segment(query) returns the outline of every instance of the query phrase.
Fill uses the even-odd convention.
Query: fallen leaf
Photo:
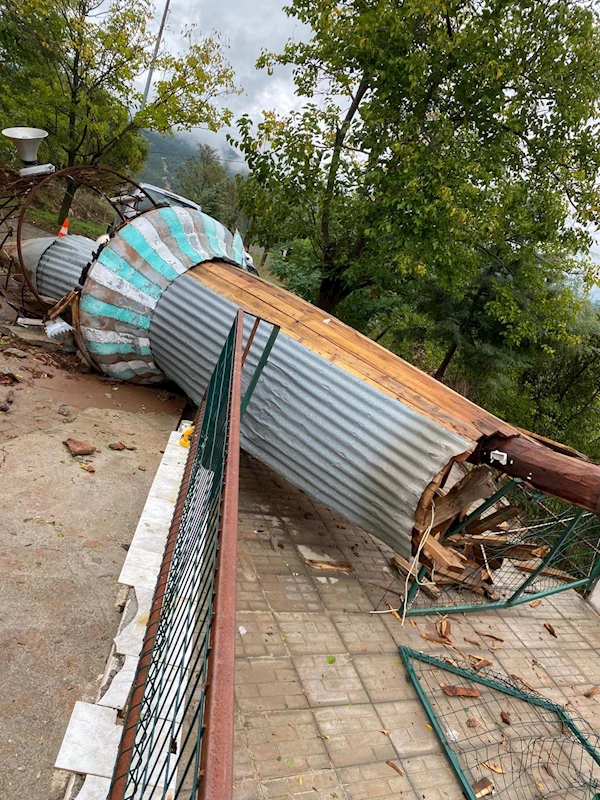
[[[485,637],[490,638],[496,641],[500,642],[504,642],[504,639],[493,634],[489,633],[483,632],[476,630],[475,632],[479,635]]]
[[[501,767],[501,766],[495,763],[485,761],[480,764],[497,774],[505,774],[505,771]]]
[[[415,628],[417,628],[417,625],[415,621],[411,618],[412,619],[409,619],[410,624]]]
[[[472,639],[468,637],[464,637],[464,641],[473,645],[478,646],[476,647],[481,647],[481,643],[477,642],[477,641]]]
[[[482,721],[478,718],[473,715],[468,715],[467,722],[467,726],[471,728],[485,727]]]
[[[470,655],[469,657],[472,662],[473,669],[476,671],[482,670],[481,669],[493,666],[493,662],[489,659],[480,657],[476,655]]]
[[[480,691],[475,687],[468,687],[440,684],[440,686],[446,695],[458,697],[471,697],[476,698],[481,697]]]
[[[432,636],[426,633],[421,633],[421,637],[430,642],[442,644],[446,645],[450,644],[449,640],[439,637]]]
[[[509,713],[505,711],[502,711],[500,716],[505,725],[511,725],[511,718]]]
[[[385,734],[383,735],[388,735],[391,731],[387,729],[378,729],[380,733]]]
[[[93,465],[81,463],[80,465],[81,469],[82,469],[90,473],[95,473],[95,469]]]
[[[404,776],[405,773],[392,761],[387,760],[389,761],[386,761],[386,764],[394,769],[400,776]]]
[[[502,650],[503,649],[502,646],[498,645],[490,645],[490,648],[488,648],[492,651]]]
[[[550,623],[546,622],[545,621],[544,626],[546,629],[554,638],[558,638],[554,628]]]
[[[545,793],[545,785],[540,781],[539,780],[535,780],[536,785],[539,790],[543,793]]]
[[[599,687],[595,686],[584,692],[584,697],[588,698],[588,699],[594,696],[600,691]]]
[[[436,623],[436,627],[441,637],[449,640],[451,632],[451,624],[449,620],[445,617]]]
[[[541,598],[530,603],[530,607],[535,608],[539,606],[541,604],[542,600]]]

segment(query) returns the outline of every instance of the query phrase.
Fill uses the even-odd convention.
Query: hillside
[[[149,151],[146,163],[137,180],[150,183],[179,193],[176,178],[176,171],[180,164],[190,158],[198,156],[197,141],[191,134],[179,133],[174,136],[162,136],[154,132],[144,131],[144,135],[149,145]],[[211,146],[220,151],[223,161],[223,166],[230,175],[246,171],[246,166],[240,154],[227,144],[215,145],[211,141]]]

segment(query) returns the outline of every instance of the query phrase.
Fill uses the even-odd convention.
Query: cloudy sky
[[[169,49],[175,51],[181,47],[179,32],[185,25],[196,23],[203,36],[217,30],[230,43],[229,60],[236,72],[236,84],[245,90],[242,95],[229,97],[226,104],[234,113],[234,119],[247,112],[257,119],[263,109],[275,109],[283,114],[297,105],[290,71],[279,67],[270,78],[264,70],[255,70],[255,63],[263,48],[279,53],[289,38],[298,39],[307,38],[307,30],[294,19],[288,18],[282,9],[284,0],[203,0],[192,4],[187,0],[171,0],[165,43]],[[156,0],[157,16],[163,12],[164,0]],[[210,134],[197,132],[204,141],[210,140]],[[224,134],[217,138],[224,141]]]

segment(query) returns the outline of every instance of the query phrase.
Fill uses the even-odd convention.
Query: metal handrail
[[[125,722],[108,800],[146,799],[230,800],[233,792],[233,759],[236,578],[240,429],[243,403],[241,389],[244,311],[239,310],[214,371],[196,419],[195,430],[169,534]],[[269,353],[265,353],[249,382],[253,387]]]

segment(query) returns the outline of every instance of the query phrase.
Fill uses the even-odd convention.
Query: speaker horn
[[[13,142],[24,165],[27,166],[35,166],[38,164],[37,155],[39,147],[43,139],[48,136],[48,132],[42,129],[27,127],[15,127],[2,130],[2,134]]]

